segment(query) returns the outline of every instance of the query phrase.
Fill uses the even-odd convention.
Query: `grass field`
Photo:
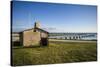
[[[25,48],[21,47],[13,48],[12,51],[12,64],[15,65],[29,65],[34,64],[32,65],[41,64],[50,64],[59,63],[63,63],[78,62],[92,61],[96,61],[97,59],[97,45],[96,41],[94,42],[64,42],[56,41],[58,42],[54,41],[50,41],[49,44],[49,46],[45,47],[38,47],[40,46],[27,48],[23,47]]]

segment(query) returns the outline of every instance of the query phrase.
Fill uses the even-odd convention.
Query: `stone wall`
[[[23,34],[23,46],[30,46],[39,45],[40,43],[41,38],[40,37],[40,32],[33,32],[33,30],[27,30],[29,31],[24,31]]]

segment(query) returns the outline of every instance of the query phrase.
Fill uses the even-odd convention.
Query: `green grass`
[[[50,41],[49,44],[49,46],[45,47],[33,47],[27,48],[23,47],[25,48],[21,47],[13,48],[12,51],[13,51],[12,54],[13,55],[12,58],[12,64],[15,65],[29,65],[34,64],[32,65],[41,64],[47,64],[62,63],[77,62],[93,61],[96,61],[97,59],[97,43],[95,42],[58,42]]]

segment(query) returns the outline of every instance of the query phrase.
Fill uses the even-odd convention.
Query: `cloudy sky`
[[[47,3],[33,2],[17,1],[13,1],[12,6],[12,28],[14,32],[16,32],[20,31],[34,27],[34,22],[36,21],[40,22],[41,26],[41,28],[47,30],[49,32],[97,32],[97,8],[96,6],[86,5],[82,5],[66,4],[61,4]]]

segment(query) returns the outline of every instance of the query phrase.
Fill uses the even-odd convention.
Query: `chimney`
[[[39,22],[35,22],[34,28],[40,28],[40,23]]]

